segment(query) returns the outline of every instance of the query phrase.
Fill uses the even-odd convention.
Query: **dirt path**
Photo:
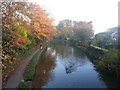
[[[19,66],[17,68],[8,80],[3,88],[17,88],[21,81],[22,79],[23,81],[23,75],[25,71],[26,67],[29,63],[32,58],[40,49],[35,50],[37,51],[32,52],[32,54],[28,57],[20,62]]]

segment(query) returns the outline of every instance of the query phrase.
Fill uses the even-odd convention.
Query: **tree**
[[[37,43],[37,41],[45,40],[49,40],[48,41],[52,39],[56,33],[56,29],[53,23],[52,19],[48,18],[47,14],[45,12],[39,5],[21,0],[23,2],[16,2],[13,0],[12,1],[2,2],[1,1],[2,9],[2,38],[3,40],[2,45],[3,47],[2,54],[3,70],[5,69],[13,63],[15,62],[17,55],[23,53],[20,51],[24,51],[27,50],[33,46]]]
[[[93,37],[94,33],[92,23],[92,21],[88,22],[82,21],[76,22],[78,21],[66,20],[68,19],[62,21],[61,20],[57,26],[57,30],[61,32],[59,33],[62,34],[58,36],[62,36],[61,35],[64,37],[65,35],[66,38],[70,38],[75,40],[78,41],[84,41],[89,40]]]
[[[90,40],[94,34],[93,31],[94,30],[84,29],[80,29],[76,30],[75,28],[74,35],[74,39],[78,41],[83,41]]]

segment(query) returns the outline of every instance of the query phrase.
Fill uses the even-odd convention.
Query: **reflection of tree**
[[[69,74],[77,70],[78,67],[83,66],[86,62],[86,56],[85,55],[79,48],[75,47],[68,46],[62,45],[58,46],[57,46],[53,49],[56,49],[57,55],[59,55],[60,60],[61,62],[64,66],[67,74],[69,73]]]
[[[78,68],[86,64],[86,58],[83,59],[79,58],[75,58],[71,59],[67,59],[67,60],[62,62],[65,68],[67,74],[69,74],[76,71],[77,69]]]
[[[67,56],[71,55],[72,51],[72,48],[68,46],[64,45],[62,45],[58,46],[60,45],[54,47],[55,51],[56,49],[57,54],[61,56],[62,58],[69,57]]]
[[[119,77],[117,77],[107,74],[104,73],[99,70],[95,70],[98,72],[99,72],[99,79],[105,82],[106,86],[109,88],[120,88],[119,84],[120,82],[120,81]]]
[[[81,51],[78,47],[74,47],[74,56],[80,58],[84,59],[86,55],[85,54],[85,53]]]
[[[76,66],[77,66],[74,62],[70,61],[72,62],[69,61],[65,66],[66,73],[69,74],[75,71],[76,71]]]
[[[36,71],[33,82],[33,88],[42,88],[42,85],[43,87],[46,83],[47,85],[48,80],[54,77],[53,76],[51,73],[52,71],[55,67],[56,66],[55,62],[56,56],[56,52],[55,55],[50,54],[55,52],[53,50],[49,50],[52,51],[48,53],[47,51],[44,52],[41,57],[40,62],[37,66],[36,69]]]

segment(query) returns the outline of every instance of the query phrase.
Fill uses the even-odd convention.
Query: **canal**
[[[50,46],[45,49],[41,56],[38,64],[36,68],[36,70],[33,81],[33,88],[107,88],[107,87],[106,83],[102,80],[100,75],[97,71],[94,65],[86,55],[84,52],[83,52],[78,48],[73,46],[65,45],[58,45],[54,46]]]

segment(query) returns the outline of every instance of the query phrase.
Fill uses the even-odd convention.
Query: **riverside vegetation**
[[[76,21],[68,20],[68,19],[60,21],[56,27],[53,23],[53,19],[48,17],[47,13],[40,6],[33,3],[25,2],[14,2],[14,0],[10,2],[2,2],[2,13],[3,11],[2,18],[2,25],[3,29],[2,40],[3,38],[2,45],[3,48],[1,52],[2,54],[2,67],[3,75],[2,73],[3,84],[9,77],[19,64],[19,62],[30,55],[32,51],[35,51],[42,44],[44,48],[46,43],[49,45],[53,45],[61,43],[66,43],[74,46],[79,47],[79,49],[86,53],[86,54],[90,59],[95,66],[100,72],[105,73],[111,76],[115,76],[119,81],[120,73],[120,62],[119,58],[120,54],[120,41],[119,43],[120,36],[119,31],[120,33],[119,27],[112,28],[102,33],[99,33],[95,35],[94,32],[93,28],[92,21],[88,22],[84,21]],[[19,86],[19,87],[30,88],[32,87],[32,82],[34,75],[36,66],[40,57],[41,53],[42,52],[38,52],[33,58],[26,69],[24,76],[24,82],[22,82]],[[113,36],[112,36],[114,32],[119,32],[116,34],[118,35],[113,38]],[[25,0],[20,0],[23,1]]]

